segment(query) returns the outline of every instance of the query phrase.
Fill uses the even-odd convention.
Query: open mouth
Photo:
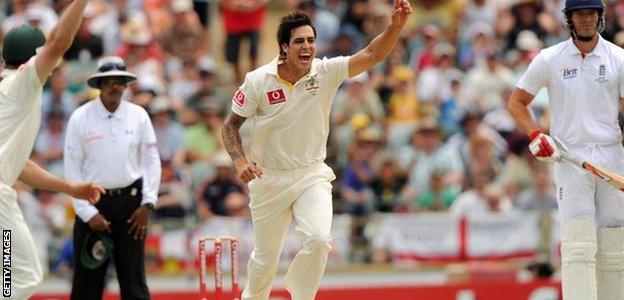
[[[311,60],[311,54],[305,53],[304,54],[300,54],[299,57],[300,61],[304,63],[309,63]]]

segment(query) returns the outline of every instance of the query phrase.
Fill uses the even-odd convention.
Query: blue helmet
[[[582,37],[577,35],[574,28],[571,18],[572,11],[584,9],[593,9],[597,11],[599,16],[598,21],[597,28],[597,32],[602,32],[605,27],[605,19],[604,14],[605,6],[602,0],[566,0],[565,5],[563,11],[565,19],[564,25],[568,30],[573,38],[577,39],[586,40],[591,39],[591,37]]]
[[[570,12],[574,10],[585,9],[595,9],[599,11],[600,12],[604,11],[604,4],[602,0],[566,0],[564,9],[564,13],[566,13]]]

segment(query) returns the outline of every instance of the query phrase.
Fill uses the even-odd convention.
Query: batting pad
[[[624,235],[624,228],[603,228],[598,231],[597,275],[598,291],[598,299],[603,300],[617,300],[624,299]]]
[[[595,221],[586,219],[573,219],[563,223],[561,235],[562,269],[562,278],[563,298],[567,300],[597,300],[596,271],[596,261],[597,241]]]

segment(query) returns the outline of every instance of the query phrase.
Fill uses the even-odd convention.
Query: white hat
[[[127,84],[137,79],[137,76],[134,74],[126,71],[126,66],[122,58],[117,56],[107,56],[109,57],[104,57],[99,60],[97,66],[97,72],[89,77],[87,80],[87,83],[90,87],[100,89],[100,79],[110,77],[117,77],[124,78]]]
[[[542,48],[542,42],[534,32],[529,30],[522,30],[518,35],[516,42],[516,47],[521,50],[526,51],[536,51]]]

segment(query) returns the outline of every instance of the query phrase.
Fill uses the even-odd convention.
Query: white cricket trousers
[[[3,251],[5,247],[4,234],[5,230],[10,230],[10,234],[11,258],[10,262],[11,280],[11,297],[8,299],[26,299],[33,294],[43,277],[43,272],[35,243],[25,222],[22,214],[17,202],[17,192],[4,184],[0,184],[0,228],[3,233]]]
[[[264,174],[261,179],[254,179],[249,183],[251,212],[255,241],[255,246],[248,264],[248,281],[242,295],[243,300],[268,300],[278,266],[279,257],[293,217],[297,223],[295,228],[303,243],[303,247],[291,262],[282,285],[290,292],[293,300],[303,300],[314,299],[324,273],[331,245],[332,199],[330,182],[335,179],[334,171],[322,162],[302,169],[293,171],[273,171],[263,167]]]

